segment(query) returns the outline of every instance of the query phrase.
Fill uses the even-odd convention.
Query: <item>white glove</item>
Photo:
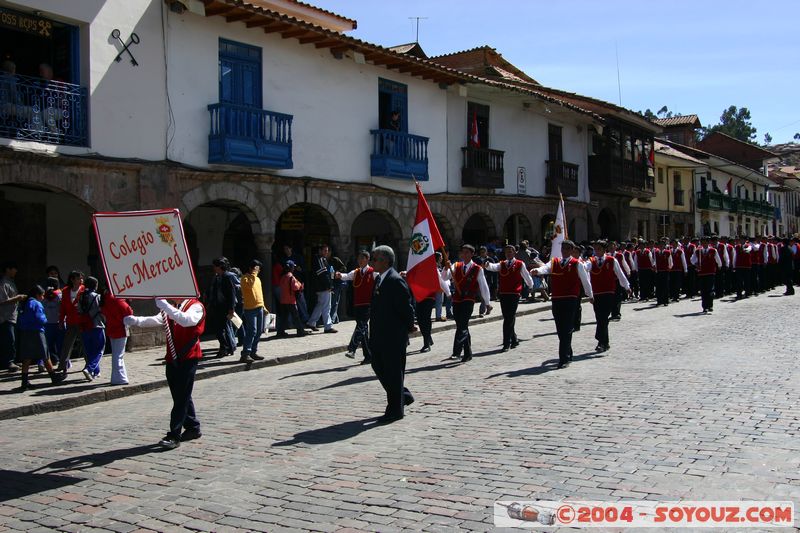
[[[136,319],[134,316],[130,315],[131,316],[127,316],[123,317],[123,321],[124,325],[129,327],[132,326],[136,325]]]
[[[158,309],[163,310],[165,310],[171,307],[171,306],[165,299],[161,298],[157,298],[156,300],[155,298],[155,303]]]

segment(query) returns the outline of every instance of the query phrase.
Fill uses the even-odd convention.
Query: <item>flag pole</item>
[[[569,238],[568,233],[566,216],[563,196],[561,193],[560,188],[559,186],[559,190],[560,204],[561,210],[564,217],[564,229],[563,227],[564,235],[565,239],[568,240]]]

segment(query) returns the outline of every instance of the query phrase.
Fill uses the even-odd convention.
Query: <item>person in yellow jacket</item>
[[[261,282],[258,276],[262,266],[261,262],[254,259],[249,263],[247,273],[241,277],[241,287],[243,303],[243,325],[245,333],[240,361],[248,364],[265,358],[257,354],[258,344],[264,327],[265,313],[269,312],[265,306]]]

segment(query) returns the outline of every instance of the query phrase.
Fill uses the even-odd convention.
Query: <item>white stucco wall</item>
[[[164,85],[164,64],[161,25],[162,8],[165,4],[157,0],[83,0],[77,1],[49,0],[15,0],[9,3],[10,7],[25,11],[37,10],[42,12],[42,16],[79,27],[81,36],[80,56],[81,84],[89,90],[90,148],[65,147],[2,139],[2,144],[38,150],[74,154],[96,153],[104,156],[125,158],[130,157],[152,160],[161,160],[165,158],[166,100]],[[130,48],[139,65],[134,67],[125,53],[121,62],[114,62],[120,44],[110,36],[113,29],[120,29],[121,38],[128,42],[132,31],[136,33],[141,41]]]

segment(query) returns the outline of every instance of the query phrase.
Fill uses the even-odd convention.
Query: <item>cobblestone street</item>
[[[373,425],[384,408],[384,393],[369,369],[339,355],[197,381],[194,394],[204,436],[171,452],[160,452],[153,444],[164,434],[171,401],[166,389],[64,411],[0,421],[0,441],[4,458],[0,473],[0,530],[58,531],[314,531],[492,530],[492,503],[499,499],[590,499],[791,500],[800,505],[800,374],[797,363],[798,298],[781,298],[779,290],[740,302],[718,301],[713,314],[701,315],[699,301],[682,301],[666,308],[634,303],[623,306],[623,321],[611,324],[611,351],[596,356],[592,306],[583,304],[584,326],[574,337],[575,362],[565,370],[556,370],[557,337],[549,312],[520,317],[516,326],[523,344],[508,353],[500,353],[501,326],[498,321],[472,327],[474,359],[465,365],[448,361],[453,331],[437,333],[432,353],[418,354],[420,339],[412,340],[406,382],[417,398],[402,421],[386,426]]]

